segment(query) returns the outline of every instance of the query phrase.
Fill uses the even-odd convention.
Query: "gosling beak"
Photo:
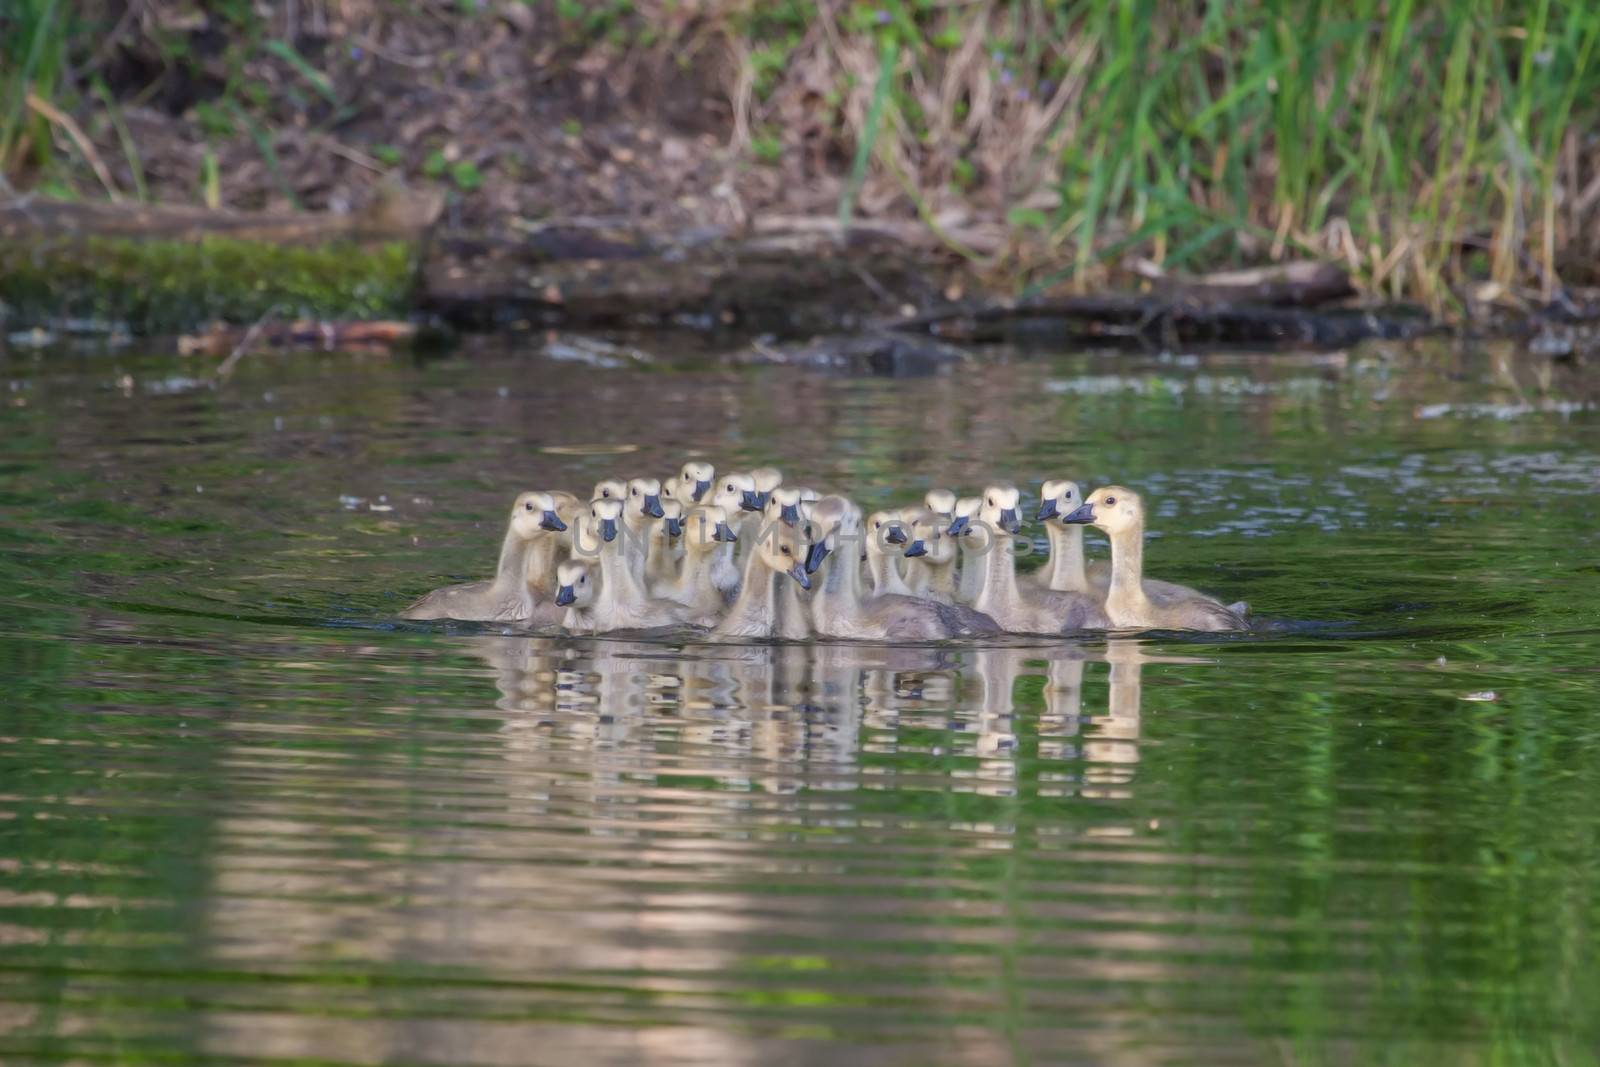
[[[799,518],[798,505],[787,505],[780,508],[780,518],[786,525],[795,526]]]
[[[970,526],[970,517],[966,516],[957,516],[951,522],[946,532],[950,536],[960,536],[967,532]]]
[[[764,510],[770,498],[770,492],[758,492],[754,494],[757,510]]]
[[[1042,500],[1036,516],[1036,520],[1041,522],[1057,516],[1059,512],[1056,499],[1052,499]]]
[[[650,517],[657,518],[661,518],[664,512],[660,502],[659,494],[654,495],[645,495],[642,507],[644,514]]]
[[[752,491],[742,491],[740,506],[742,510],[760,512],[765,506],[765,495]]]
[[[681,536],[682,532],[682,519],[675,517],[665,519],[665,527],[667,535],[674,538]]]
[[[702,497],[711,488],[711,482],[702,480],[699,480],[694,483],[694,487],[690,497],[696,503],[700,502]]]
[[[811,590],[811,581],[803,563],[797,563],[788,569],[788,574],[796,580],[803,590]]]
[[[904,551],[904,557],[919,557],[927,554],[927,549],[924,541],[920,538],[912,541]]]
[[[568,585],[559,586],[555,599],[556,606],[568,606],[576,601],[574,586]]]
[[[807,551],[804,567],[808,574],[816,573],[830,551],[826,543],[819,542],[810,545]]]
[[[1020,523],[1016,509],[1001,509],[999,526],[1008,533],[1014,534],[1020,531]]]
[[[720,542],[733,543],[737,541],[737,537],[733,530],[724,522],[718,522],[714,530],[713,539]]]
[[[617,525],[615,520],[600,520],[599,528],[601,536],[604,541],[609,543],[615,539],[617,535]]]
[[[885,533],[887,543],[895,545],[903,545],[907,543],[908,539],[902,528],[897,525],[890,525]]]
[[[1094,505],[1090,503],[1085,503],[1061,519],[1064,524],[1088,524],[1094,521]]]
[[[547,510],[543,512],[543,516],[540,524],[542,529],[555,532],[562,532],[567,530],[567,525],[561,520],[556,512],[551,510]]]

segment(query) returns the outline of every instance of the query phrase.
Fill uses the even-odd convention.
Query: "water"
[[[1583,379],[1500,350],[1390,349],[1331,356],[995,355],[992,364],[902,381],[713,365],[671,338],[641,338],[657,363],[601,369],[539,356],[540,338],[488,343],[446,358],[254,354],[218,389],[201,385],[209,365],[135,353],[14,352],[0,358],[0,678],[0,1063],[417,1064],[1593,1063],[1600,1059],[1600,720],[1596,708],[1600,423]],[[484,628],[393,624],[412,595],[491,566],[505,504],[519,487],[586,487],[609,472],[668,471],[694,450],[851,491],[868,508],[1000,475],[1025,483],[1060,474],[1137,486],[1152,504],[1151,572],[1247,600],[1275,626],[1265,635],[928,648],[533,639]]]

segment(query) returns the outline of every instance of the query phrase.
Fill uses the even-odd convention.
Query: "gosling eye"
[[[1104,503],[1108,506],[1115,505],[1116,501],[1115,497],[1109,496],[1104,499]]]
[[[783,555],[787,556],[791,555],[791,549],[787,546],[783,546],[780,550]]]
[[[995,506],[995,502],[994,498],[988,498],[987,503],[991,507]]]
[[[524,503],[525,510],[530,511],[530,512],[534,510],[534,506],[533,502],[529,501]]]
[[[580,579],[579,584],[587,584],[587,576]]]

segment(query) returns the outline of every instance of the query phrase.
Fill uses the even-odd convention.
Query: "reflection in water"
[[[233,750],[226,762],[247,779],[250,804],[218,824],[206,938],[214,966],[278,967],[289,960],[337,973],[343,960],[375,961],[432,979],[394,994],[405,1021],[331,1019],[343,993],[310,985],[247,1016],[210,1015],[202,1042],[206,1053],[429,1063],[515,1064],[536,1029],[549,1062],[742,1062],[779,1056],[782,1017],[803,1008],[811,1031],[846,1050],[889,1024],[852,1006],[851,979],[824,961],[853,943],[893,954],[897,926],[954,920],[967,911],[958,897],[884,905],[885,872],[930,862],[957,886],[974,877],[985,854],[1009,856],[1005,883],[1017,886],[1021,788],[1047,796],[1129,796],[1139,740],[1139,672],[1151,657],[1130,641],[1095,650],[1068,644],[981,648],[919,648],[833,644],[667,646],[626,641],[474,636],[451,642],[484,665],[497,695],[492,716],[465,707],[437,711],[494,727],[468,755],[453,756],[433,723],[415,722],[412,750],[350,782],[339,763],[278,766],[252,745]],[[933,821],[873,816],[874,802],[844,803],[849,793],[904,790],[998,801],[987,810],[935,802]],[[916,1063],[936,1049],[919,1045],[944,1010],[972,1013],[990,996],[934,992],[898,1025]],[[937,1046],[938,1062],[1012,1063],[1016,1040],[978,1028]],[[729,1029],[718,1002],[754,982],[775,1025]],[[1015,961],[1005,949],[995,970],[941,951],[934,972],[981,974],[1017,995]],[[985,921],[993,930],[972,944],[1012,944],[1027,910],[1016,900]],[[920,995],[902,977],[864,996],[899,1003],[902,1015]],[[1083,681],[1109,663],[1112,695],[1085,702]],[[970,844],[927,851],[928,834],[953,832]],[[1036,749],[1041,769],[1025,787],[1019,757]],[[512,1003],[529,1017],[483,1025]],[[773,974],[749,971],[752,959],[772,959]],[[329,1011],[305,1011],[312,997]]]

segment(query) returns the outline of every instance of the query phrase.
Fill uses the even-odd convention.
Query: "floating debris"
[[[542,351],[544,356],[550,359],[583,363],[589,366],[604,369],[613,369],[628,366],[646,366],[655,363],[654,357],[640,349],[585,336],[549,333]]]

